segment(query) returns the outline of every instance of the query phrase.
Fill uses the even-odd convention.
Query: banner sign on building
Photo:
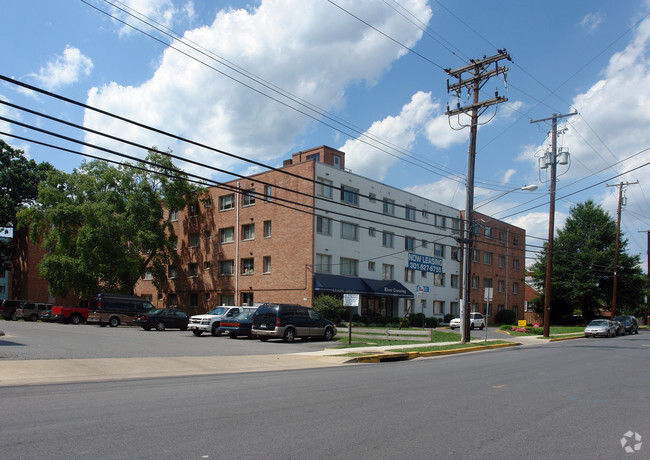
[[[429,293],[429,286],[417,285],[417,294],[420,295],[424,295]]]
[[[416,270],[435,273],[442,273],[443,269],[443,259],[441,258],[423,255],[412,253],[408,253],[408,268],[412,270]]]

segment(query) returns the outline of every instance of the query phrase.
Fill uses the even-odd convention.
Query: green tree
[[[554,240],[551,300],[551,321],[557,323],[569,321],[573,314],[580,313],[585,320],[592,318],[599,309],[611,310],[613,287],[614,260],[616,240],[616,222],[600,207],[591,200],[573,207],[563,229],[559,230]],[[628,243],[621,232],[620,240],[617,297],[617,313],[636,311],[642,304],[645,293],[645,277],[640,266],[640,257],[627,254]],[[532,267],[533,277],[541,286],[545,286],[548,248],[546,244],[541,256]]]
[[[37,203],[19,213],[19,224],[29,227],[31,240],[41,244],[47,251],[39,267],[40,273],[48,282],[51,294],[63,295],[71,291],[83,298],[87,298],[101,291],[110,292],[132,293],[136,283],[148,267],[152,269],[154,283],[160,290],[165,288],[167,267],[175,255],[176,237],[166,209],[181,210],[192,200],[196,199],[197,190],[187,180],[186,176],[174,165],[169,157],[151,150],[145,161],[134,165],[126,163],[118,167],[102,161],[85,162],[71,174],[53,170],[39,187]]]
[[[313,299],[313,308],[320,313],[326,318],[338,324],[347,313],[347,308],[343,306],[343,302],[342,299],[330,295],[322,294]]]
[[[33,160],[28,160],[24,155],[24,151],[13,148],[0,139],[0,236],[8,233],[10,229],[15,229],[17,222],[17,213],[20,209],[33,203],[38,194],[38,184],[45,179],[47,172],[53,169],[51,165],[45,162],[38,164]],[[0,270],[8,269],[10,261],[14,254],[14,248],[10,241],[0,240]]]

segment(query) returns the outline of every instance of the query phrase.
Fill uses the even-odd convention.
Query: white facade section
[[[374,279],[393,279],[401,283],[414,294],[414,299],[399,299],[399,315],[403,316],[410,301],[412,313],[424,313],[426,317],[442,317],[448,313],[458,314],[461,265],[455,255],[459,245],[455,240],[460,234],[460,211],[453,208],[329,165],[316,162],[316,181],[327,181],[332,187],[316,185],[315,204],[314,272]],[[442,258],[443,272],[442,277],[431,272],[416,271],[408,272],[408,253]],[[356,260],[356,274],[352,267]]]

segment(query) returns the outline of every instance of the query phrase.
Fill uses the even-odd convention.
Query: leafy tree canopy
[[[24,151],[13,148],[0,139],[0,232],[4,233],[16,227],[17,213],[22,207],[32,204],[38,195],[38,184],[45,179],[47,172],[54,168],[47,162],[38,164],[33,160],[28,160],[24,155]],[[13,247],[9,241],[0,240],[0,270],[6,270],[13,254]]]
[[[197,189],[188,182],[186,176],[174,165],[169,157],[158,152],[150,151],[145,161],[136,165],[126,164],[117,167],[102,161],[85,162],[71,174],[60,171],[51,171],[38,189],[38,199],[34,206],[23,210],[19,215],[19,224],[29,227],[32,240],[41,244],[47,251],[39,267],[41,275],[49,282],[50,293],[63,296],[71,291],[83,298],[88,298],[100,291],[132,293],[136,283],[148,267],[152,269],[153,281],[160,290],[165,287],[167,267],[175,255],[176,237],[165,209],[181,210],[196,197]]]
[[[557,236],[554,240],[552,269],[551,312],[553,322],[568,321],[577,309],[586,320],[592,318],[600,309],[611,310],[613,290],[614,260],[616,245],[616,222],[599,206],[589,200],[573,207],[563,229],[558,230]],[[619,263],[617,287],[617,314],[625,312],[633,314],[642,306],[644,300],[646,279],[640,266],[640,257],[627,254],[628,243],[621,232],[619,250]],[[545,287],[548,247],[546,244],[541,256],[532,267],[533,277],[538,284]]]

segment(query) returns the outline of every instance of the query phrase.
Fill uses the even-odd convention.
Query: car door
[[[311,320],[309,316],[308,309],[304,307],[297,306],[293,308],[293,323],[296,328],[296,335],[299,337],[306,337],[310,335],[310,330]]]
[[[327,323],[325,319],[323,318],[321,314],[314,310],[310,309],[309,311],[310,323],[310,336],[320,336],[324,335],[325,327]]]

